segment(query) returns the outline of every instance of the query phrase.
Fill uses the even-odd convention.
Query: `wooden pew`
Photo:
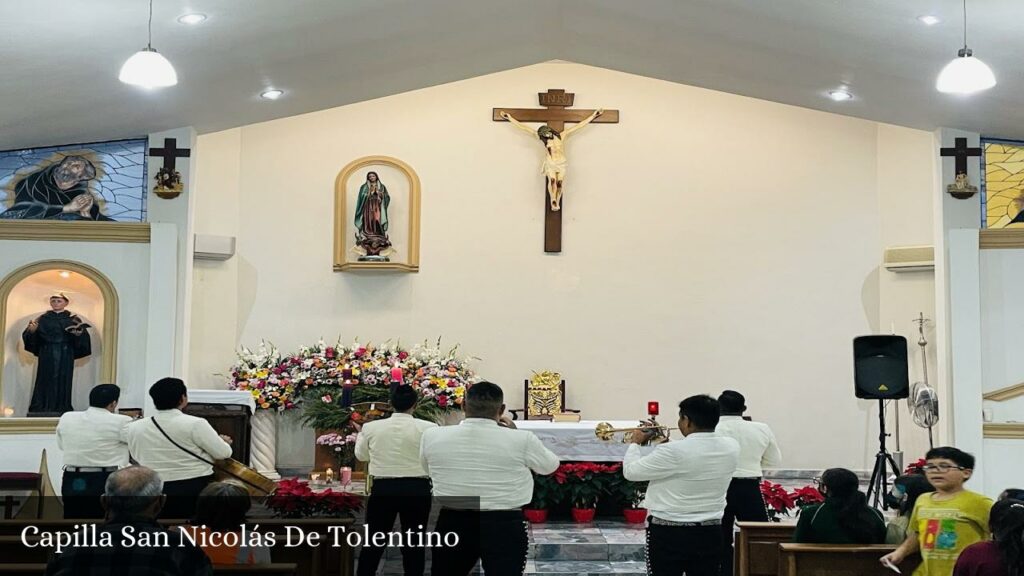
[[[265,564],[249,566],[215,566],[213,570],[214,576],[294,576],[296,569],[296,564]],[[45,573],[46,564],[0,564],[0,575],[7,576],[39,576]]]
[[[737,576],[776,576],[778,568],[779,554],[779,544],[792,542],[796,525],[791,523],[753,522],[738,522],[739,531],[735,538],[734,569]]]
[[[779,545],[777,576],[894,576],[895,572],[881,565],[878,559],[896,549],[896,545],[832,545],[783,543]],[[902,574],[907,575],[911,574],[920,562],[920,556],[914,555],[898,566]]]

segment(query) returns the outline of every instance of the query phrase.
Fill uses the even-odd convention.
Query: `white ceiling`
[[[145,45],[147,0],[0,0],[0,149],[121,138],[190,124],[202,133],[322,109],[554,59],[566,60],[764,99],[925,129],[945,126],[980,132],[988,136],[1024,139],[1024,62],[1024,0],[969,0],[969,45],[993,69],[1000,84],[990,91],[966,98],[940,94],[933,89],[937,73],[963,43],[959,0],[427,0],[155,0],[153,46],[171,60],[179,73],[179,85],[150,93],[118,83],[116,77],[123,60]],[[856,96],[854,101],[834,104],[823,94],[845,82]],[[210,16],[199,26],[180,25],[176,17],[193,10]],[[264,101],[257,95],[271,85],[288,91],[280,101]],[[928,28],[915,19],[925,13],[942,17],[942,23]]]

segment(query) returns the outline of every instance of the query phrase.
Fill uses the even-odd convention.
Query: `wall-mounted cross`
[[[149,156],[154,157],[162,157],[164,161],[163,166],[173,172],[176,167],[176,158],[183,157],[190,157],[190,150],[176,147],[176,138],[165,138],[163,148],[150,148],[149,152]]]
[[[940,154],[942,157],[955,156],[955,169],[954,176],[962,173],[967,174],[967,161],[968,157],[980,157],[982,153],[981,147],[967,147],[967,138],[958,138],[954,139],[954,148],[940,148]]]

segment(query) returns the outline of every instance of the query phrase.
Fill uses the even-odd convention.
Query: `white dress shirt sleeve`
[[[205,420],[200,419],[192,426],[192,439],[195,444],[212,457],[217,460],[224,459],[230,457],[232,453],[231,445],[221,439],[213,427]]]
[[[769,428],[767,431],[769,439],[769,443],[762,457],[761,464],[762,468],[772,468],[780,466],[782,463],[782,455],[777,443],[774,433]]]
[[[679,473],[680,466],[678,461],[670,452],[668,444],[659,445],[650,453],[645,456],[640,456],[640,446],[636,444],[630,444],[624,457],[622,471],[625,478],[631,481],[645,481],[662,479]]]
[[[526,432],[529,436],[526,446],[526,463],[529,468],[538,474],[545,475],[551,474],[557,469],[560,464],[559,458],[554,453],[544,446],[538,437],[531,432]]]
[[[129,443],[128,442],[128,427],[130,423],[134,421],[131,417],[125,416],[124,420],[120,428],[119,435],[120,441],[125,444]]]
[[[66,450],[63,442],[62,429],[62,425],[67,421],[62,417],[59,421],[56,430],[56,437],[58,448],[63,451]]]
[[[423,469],[428,476],[430,473],[428,464],[428,460],[426,454],[429,442],[428,436],[431,434],[429,429],[421,436],[420,455],[420,462]]]
[[[370,457],[368,446],[367,433],[365,427],[358,433],[355,446],[355,457],[359,460],[365,462],[369,461]]]

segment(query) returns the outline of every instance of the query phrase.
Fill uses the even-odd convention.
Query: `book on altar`
[[[580,413],[557,413],[552,415],[552,422],[567,422],[576,423],[580,422],[581,418]]]

